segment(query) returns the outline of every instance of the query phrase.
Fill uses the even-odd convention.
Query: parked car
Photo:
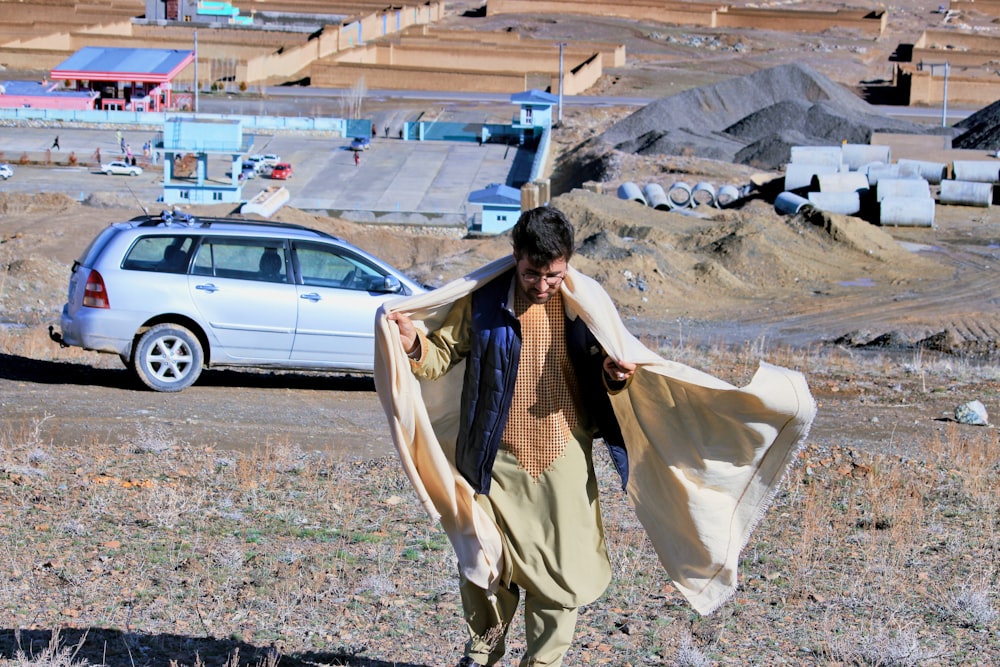
[[[265,167],[269,167],[281,162],[281,158],[276,154],[254,154],[247,157],[244,161],[244,163],[249,163],[254,165],[258,172],[262,171]]]
[[[120,175],[137,176],[143,173],[143,169],[139,166],[133,165],[126,161],[122,160],[101,164],[101,171],[106,175]]]
[[[6,181],[8,178],[12,177],[14,172],[12,167],[9,164],[3,163],[0,166],[0,178]]]
[[[292,165],[284,162],[273,165],[270,169],[270,179],[286,180],[291,178],[293,173]]]
[[[371,143],[371,137],[357,137],[353,139],[350,145],[350,149],[356,151],[362,151],[366,150],[370,147]]]
[[[371,373],[374,367],[374,314],[385,300],[425,291],[424,287],[389,265],[340,238],[298,225],[219,218],[200,218],[164,213],[159,216],[143,216],[107,227],[94,238],[71,267],[68,302],[63,306],[59,331],[51,330],[52,339],[63,345],[116,354],[144,385],[156,391],[175,392],[193,385],[205,367],[233,366]]]

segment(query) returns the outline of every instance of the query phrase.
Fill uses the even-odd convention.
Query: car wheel
[[[201,344],[196,336],[190,331],[182,326],[169,323],[154,325],[139,338],[133,356],[134,371],[142,383],[155,391],[168,392],[178,392],[192,385],[198,378],[202,370],[204,356]]]

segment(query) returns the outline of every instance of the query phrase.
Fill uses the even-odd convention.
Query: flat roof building
[[[99,96],[95,108],[134,111],[160,111],[174,109],[172,82],[187,66],[194,62],[194,52],[190,50],[105,47],[83,47],[51,71],[51,79],[66,81],[65,87],[72,90],[96,92]]]

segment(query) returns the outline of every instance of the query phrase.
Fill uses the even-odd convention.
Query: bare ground
[[[741,384],[761,358],[805,371],[821,409],[801,464],[747,550],[740,594],[715,617],[695,619],[651,564],[626,508],[610,493],[607,506],[616,567],[614,589],[583,616],[573,664],[989,665],[1000,661],[996,619],[996,431],[954,423],[954,407],[977,398],[995,412],[1000,385],[995,369],[1000,297],[996,270],[1000,225],[996,208],[938,207],[935,228],[882,228],[839,216],[779,216],[762,200],[731,210],[685,215],[654,212],[613,196],[618,181],[644,182],[668,174],[744,182],[747,168],[681,156],[642,158],[622,154],[605,196],[577,190],[555,200],[578,223],[583,246],[574,264],[606,285],[632,330],[666,355]],[[424,519],[396,468],[369,378],[208,370],[198,385],[173,397],[139,390],[114,358],[58,348],[48,341],[46,327],[58,321],[70,263],[98,229],[132,211],[84,206],[62,195],[0,196],[0,495],[2,550],[8,565],[0,600],[10,619],[0,630],[0,660],[12,660],[18,647],[39,656],[55,628],[63,628],[62,646],[84,646],[76,658],[113,665],[224,664],[239,650],[239,664],[262,664],[279,653],[283,664],[451,666],[461,643],[448,547]],[[690,31],[673,27],[499,16],[481,24],[519,23],[540,36],[629,37],[630,64],[602,80],[600,90],[653,96],[800,57],[846,85],[881,78],[888,52],[931,18],[929,2],[894,10],[887,39],[860,46],[851,36],[738,35],[723,43],[749,42],[752,54],[691,46]],[[439,284],[508,251],[505,239],[458,239],[426,229],[375,229],[288,209],[279,218],[337,232],[426,281]],[[557,138],[561,157],[629,111],[610,108],[587,112],[569,109]],[[972,592],[960,614],[953,590]],[[572,162],[556,158],[555,183]]]

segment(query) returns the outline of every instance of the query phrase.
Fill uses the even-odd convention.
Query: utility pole
[[[559,72],[558,95],[558,122],[561,126],[563,107],[563,84],[564,76],[563,63],[564,65],[563,56],[563,50],[567,43],[559,43]]]
[[[198,114],[199,104],[198,65],[198,48],[197,29],[193,29],[194,47],[194,95],[193,99],[194,113]]]
[[[921,66],[929,67],[933,76],[936,67],[943,67],[944,71],[943,95],[942,106],[942,116],[941,127],[947,127],[947,110],[948,88],[950,69],[950,62],[946,61],[943,63],[921,63]]]

